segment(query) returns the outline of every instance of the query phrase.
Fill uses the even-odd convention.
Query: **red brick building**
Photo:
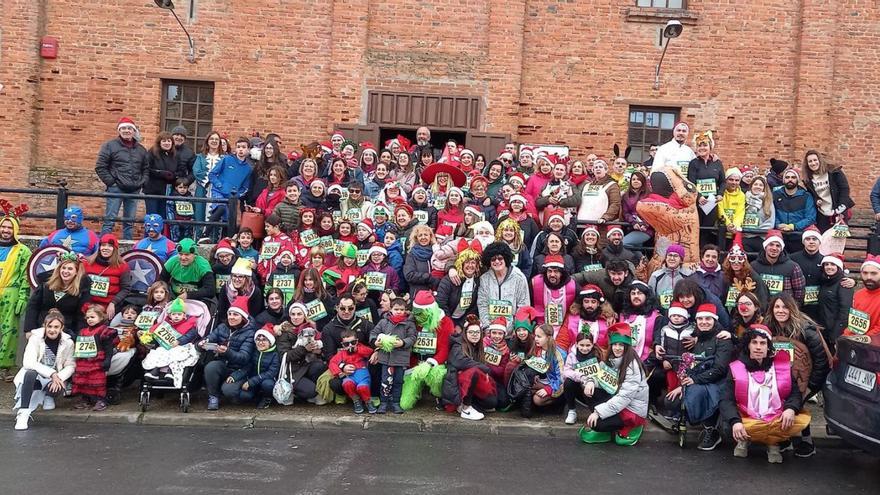
[[[641,146],[668,136],[663,130],[679,117],[698,129],[718,130],[718,152],[726,164],[758,163],[765,168],[770,156],[798,162],[807,148],[816,148],[846,167],[860,208],[867,206],[870,186],[880,171],[874,141],[880,130],[880,6],[873,0],[748,0],[744,1],[670,0],[441,0],[422,2],[351,0],[177,0],[177,11],[196,43],[195,63],[189,63],[187,40],[172,15],[149,0],[6,0],[0,26],[0,185],[46,184],[63,175],[77,188],[94,187],[94,160],[100,142],[113,136],[119,116],[133,116],[149,144],[159,129],[182,123],[202,137],[213,127],[235,136],[252,130],[281,133],[287,148],[326,136],[336,127],[372,140],[427,124],[439,136],[455,136],[477,150],[496,151],[507,138],[523,143],[566,143],[575,155],[608,154],[615,142]],[[671,44],[663,64],[660,89],[653,89],[653,73],[661,52],[660,33],[666,20],[681,19],[685,32]],[[43,36],[58,40],[57,59],[39,56]]]

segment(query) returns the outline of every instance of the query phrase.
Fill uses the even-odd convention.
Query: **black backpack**
[[[527,365],[523,362],[517,366],[511,375],[507,387],[508,398],[513,402],[519,401],[531,392],[535,379],[540,376],[538,372]]]

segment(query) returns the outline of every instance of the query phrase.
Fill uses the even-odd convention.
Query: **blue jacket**
[[[243,197],[247,194],[252,168],[246,157],[242,162],[234,155],[226,155],[210,172],[208,176],[211,187],[212,198],[229,198],[234,190],[237,197]]]
[[[801,231],[811,225],[815,224],[817,211],[815,205],[812,195],[802,188],[798,188],[794,195],[788,195],[783,187],[773,192],[773,197],[776,215],[776,228],[781,225],[792,224],[795,231]]]
[[[249,320],[239,329],[234,331],[225,323],[218,324],[211,332],[208,337],[208,343],[224,344],[228,347],[226,353],[219,355],[219,358],[225,360],[229,369],[236,370],[246,368],[250,363],[255,350],[254,335],[256,330],[256,326],[253,320]]]
[[[39,245],[40,249],[47,246],[62,246],[67,248],[76,253],[86,256],[90,256],[97,251],[99,242],[98,236],[88,228],[80,227],[74,230],[64,228],[54,231],[41,241]]]
[[[388,255],[388,264],[398,272],[402,271],[404,264],[404,257],[402,253],[402,246],[399,238],[393,242],[391,246],[386,247]]]
[[[263,380],[275,380],[279,373],[281,360],[274,345],[262,352],[255,349],[251,356],[250,363],[248,368],[241,368],[232,373],[233,379],[238,382],[246,378],[250,388],[258,387]]]
[[[874,183],[870,195],[870,199],[873,211],[876,214],[880,213],[880,178]]]

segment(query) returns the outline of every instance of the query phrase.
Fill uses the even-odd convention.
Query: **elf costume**
[[[446,368],[445,364],[449,350],[449,338],[452,334],[454,329],[453,321],[439,308],[431,291],[424,290],[419,292],[415,297],[413,305],[413,316],[417,329],[417,338],[413,350],[413,362],[417,363],[406,372],[402,389],[400,406],[405,410],[411,410],[421,397],[423,386],[427,384],[432,395],[440,399],[442,384],[446,374]]]
[[[30,295],[30,288],[27,276],[27,265],[31,255],[30,249],[18,240],[20,228],[17,217],[27,210],[27,206],[22,205],[13,209],[11,204],[4,200],[0,200],[0,206],[3,210],[3,214],[0,218],[0,225],[11,224],[12,236],[9,241],[0,241],[0,373],[4,373],[15,364],[15,356],[18,345],[19,325],[20,320]]]

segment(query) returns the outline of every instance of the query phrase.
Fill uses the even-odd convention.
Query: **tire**
[[[150,391],[142,391],[140,395],[139,404],[140,402],[140,408],[143,413],[147,411],[150,399]]]
[[[180,398],[180,402],[179,406],[181,411],[184,413],[188,413],[190,402],[189,392],[182,392]]]
[[[679,431],[678,436],[678,446],[682,449],[686,448],[687,442],[687,433],[686,429],[683,429]]]

